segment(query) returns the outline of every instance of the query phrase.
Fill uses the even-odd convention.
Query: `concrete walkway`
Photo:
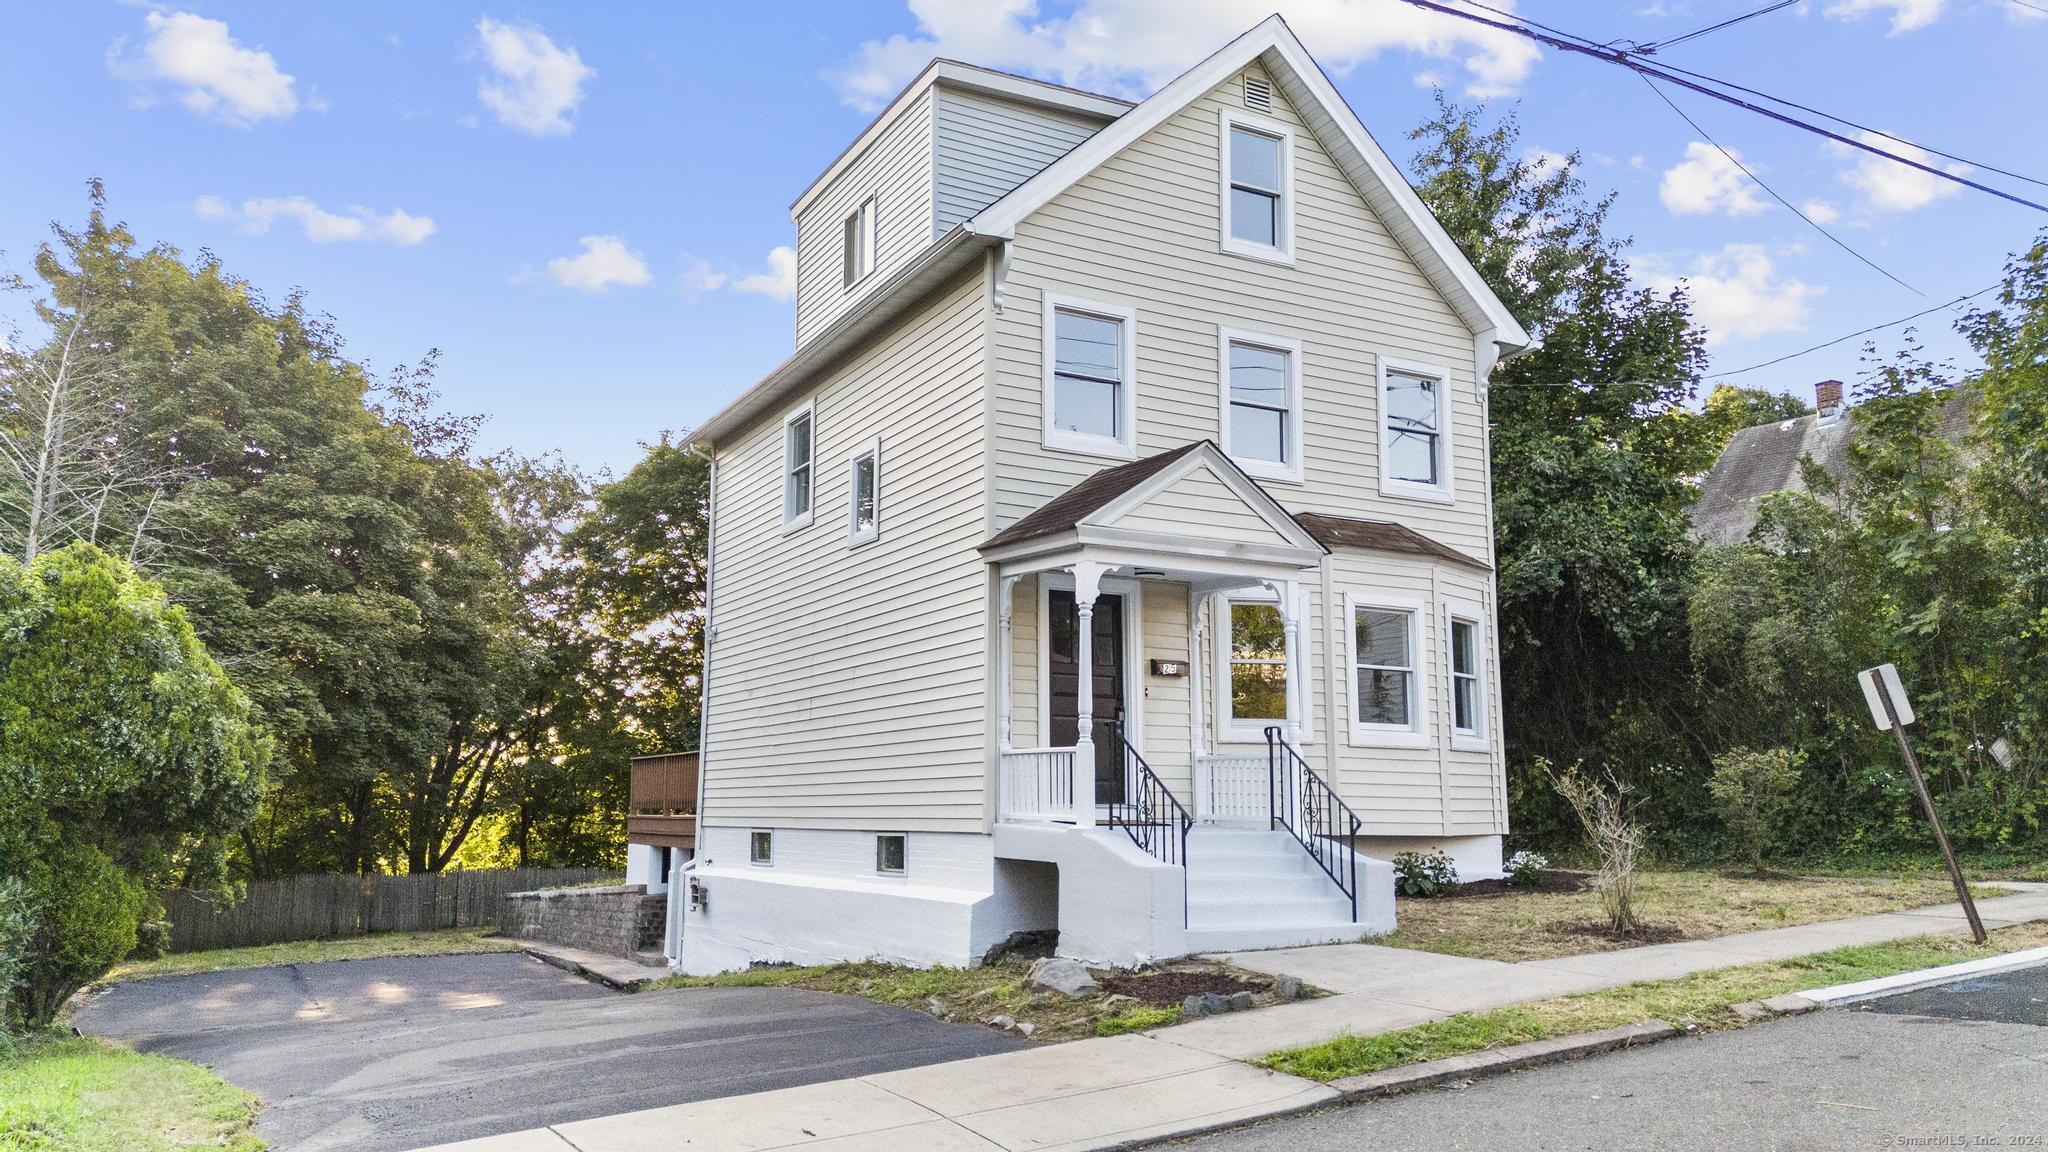
[[[1097,1149],[1190,1134],[1336,1103],[1334,1089],[1246,1064],[1278,1048],[1317,1043],[1343,1034],[1366,1035],[1525,1001],[1913,936],[1967,932],[1960,908],[1954,904],[1704,940],[1510,965],[1358,943],[1232,954],[1224,958],[1253,970],[1298,975],[1336,996],[1203,1020],[1143,1035],[1083,1041],[779,1091],[624,1114],[441,1147],[434,1152],[663,1152],[678,1147],[714,1152],[800,1148],[815,1152],[904,1148],[1006,1150]],[[2006,884],[2020,893],[1978,903],[1987,928],[2048,919],[2048,884]]]

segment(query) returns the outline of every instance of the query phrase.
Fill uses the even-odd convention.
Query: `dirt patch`
[[[1556,925],[1549,928],[1552,935],[1567,939],[1591,939],[1627,947],[1661,944],[1681,941],[1689,938],[1682,929],[1672,926],[1645,925],[1627,933],[1617,933],[1606,923],[1589,922],[1585,923]]]
[[[1230,994],[1238,992],[1262,993],[1270,986],[1268,982],[1243,979],[1222,972],[1169,970],[1147,973],[1114,975],[1103,978],[1100,983],[1105,992],[1133,997],[1145,1003],[1159,1006],[1178,1005],[1187,996],[1208,993]]]
[[[1591,887],[1591,877],[1586,873],[1557,870],[1549,870],[1543,873],[1540,883],[1533,887],[1514,887],[1505,879],[1493,879],[1463,882],[1442,893],[1438,898],[1445,899],[1512,894],[1565,894],[1583,891]]]

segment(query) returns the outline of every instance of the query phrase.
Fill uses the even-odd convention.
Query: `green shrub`
[[[1504,865],[1509,885],[1517,888],[1534,889],[1540,887],[1549,863],[1548,858],[1537,852],[1522,850],[1513,854]]]
[[[1458,884],[1458,875],[1452,859],[1440,849],[1433,849],[1427,853],[1403,852],[1394,856],[1393,865],[1395,870],[1397,891],[1401,895],[1426,898],[1439,895]]]
[[[1804,756],[1781,748],[1758,751],[1742,748],[1712,758],[1715,768],[1708,784],[1709,792],[1746,864],[1754,871],[1761,870],[1766,851],[1774,844],[1789,808],[1791,796],[1798,785]]]
[[[4,1056],[8,1037],[15,1024],[9,1017],[10,994],[24,976],[37,922],[30,889],[24,881],[14,876],[0,876],[0,1056]]]
[[[88,847],[56,851],[27,876],[38,920],[14,999],[28,1026],[48,1024],[72,993],[105,973],[133,950],[148,900],[141,886],[104,854]]]

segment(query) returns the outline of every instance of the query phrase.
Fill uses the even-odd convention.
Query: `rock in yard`
[[[1184,1020],[1198,1019],[1207,1016],[1222,1014],[1230,1010],[1227,998],[1217,993],[1203,993],[1186,996],[1182,1003],[1182,1015]]]
[[[1059,935],[1056,929],[1039,929],[1014,932],[986,952],[981,962],[986,966],[993,966],[1011,958],[1031,958],[1052,956]]]
[[[1239,1011],[1250,1010],[1254,1005],[1252,992],[1238,992],[1230,994],[1226,998],[1229,1011]]]
[[[942,1017],[947,1013],[944,1005],[937,997],[928,997],[926,1003],[928,1011],[935,1016]]]
[[[1026,1038],[1030,1037],[1036,1032],[1036,1026],[1028,1021],[1017,1022],[1014,1030]]]
[[[1097,991],[1099,986],[1085,966],[1074,960],[1054,957],[1041,959],[1032,964],[1026,979],[1027,987],[1057,992],[1070,998],[1080,998]]]
[[[1275,999],[1282,1002],[1288,1002],[1301,998],[1305,982],[1299,977],[1285,974],[1275,977],[1272,988]]]
[[[1111,994],[1102,1000],[1102,1007],[1108,1014],[1117,1014],[1129,1009],[1141,1006],[1143,1002],[1137,998],[1122,994]]]
[[[997,1015],[988,1018],[983,1022],[988,1026],[1000,1028],[1007,1030],[1015,1027],[1016,1022],[1012,1017],[1005,1015]]]

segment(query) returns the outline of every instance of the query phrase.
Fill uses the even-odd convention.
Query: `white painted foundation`
[[[1355,846],[1362,855],[1389,861],[1397,854],[1407,851],[1424,852],[1439,848],[1452,858],[1461,881],[1503,878],[1502,836],[1496,835],[1436,837],[1358,837]]]

